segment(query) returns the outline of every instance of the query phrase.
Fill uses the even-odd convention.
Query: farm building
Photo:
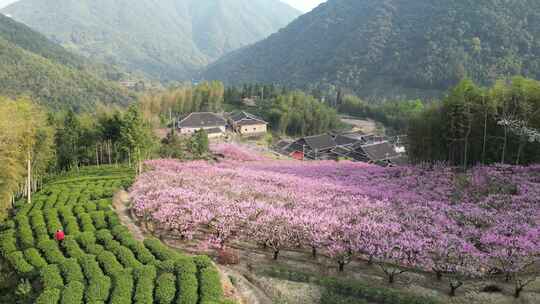
[[[209,138],[214,138],[223,136],[226,131],[227,122],[224,118],[214,113],[206,112],[199,112],[197,113],[192,113],[180,121],[177,126],[179,130],[180,134],[187,135],[195,133],[195,131],[203,129],[208,133]]]
[[[238,133],[245,136],[256,136],[266,134],[267,130],[268,123],[262,119],[251,114],[243,111],[241,112],[235,113],[230,116],[229,119],[230,124],[233,130]]]

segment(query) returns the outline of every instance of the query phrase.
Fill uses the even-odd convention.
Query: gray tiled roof
[[[386,141],[377,143],[365,145],[364,144],[361,148],[372,161],[388,160],[396,158],[400,156],[395,150],[393,146],[389,142]]]
[[[226,122],[224,118],[214,113],[206,112],[201,112],[197,113],[192,113],[185,118],[177,124],[181,128],[201,128],[226,126]]]
[[[306,137],[304,139],[306,143],[311,149],[316,150],[320,150],[329,149],[337,146],[336,142],[335,141],[331,135],[326,134],[322,135],[321,135]]]

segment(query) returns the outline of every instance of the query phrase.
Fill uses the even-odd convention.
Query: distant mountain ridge
[[[0,14],[0,95],[12,97],[27,96],[52,109],[72,109],[78,111],[91,110],[97,103],[110,104],[126,104],[135,99],[126,90],[114,83],[103,79],[100,75],[106,72],[99,66],[90,64],[83,59],[65,50],[60,46],[50,41],[46,37],[15,21],[10,18]]]
[[[148,75],[163,80],[186,80],[191,78],[204,66],[230,51],[250,44],[262,39],[286,25],[301,13],[279,0],[214,0],[210,1],[190,0],[114,0],[58,0],[54,1],[40,0],[20,0],[1,11],[26,24],[72,51],[90,58],[144,72]]]
[[[229,54],[210,66],[203,74],[204,78],[222,80],[228,83],[258,82],[283,84],[296,87],[316,86],[327,83],[351,89],[366,98],[407,98],[439,95],[464,77],[468,77],[481,84],[488,84],[502,76],[520,74],[534,78],[540,78],[540,0],[530,0],[329,0],[311,12],[300,17],[284,29],[263,41]]]

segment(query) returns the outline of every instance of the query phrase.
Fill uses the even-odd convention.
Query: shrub
[[[56,231],[62,228],[62,225],[58,217],[58,213],[56,209],[47,209],[44,211],[44,215],[47,222],[47,227],[49,235],[53,235],[57,232]]]
[[[50,288],[62,288],[64,284],[63,280],[60,274],[60,272],[58,266],[54,264],[50,264],[42,268],[40,272],[40,277],[42,282],[45,289]]]
[[[105,212],[105,214],[109,227],[114,227],[121,224],[120,220],[116,213],[112,210],[109,210]]]
[[[177,304],[197,304],[198,300],[198,283],[196,275],[196,266],[190,258],[185,257],[176,260],[177,276],[177,287],[179,291],[179,296],[177,299]]]
[[[79,217],[81,224],[82,231],[87,232],[93,232],[96,230],[93,224],[93,223],[92,219],[90,215],[86,213],[83,213],[79,215]]]
[[[65,231],[67,234],[74,235],[78,234],[80,231],[77,219],[73,216],[71,216],[66,218],[65,219]]]
[[[102,199],[97,202],[97,209],[100,210],[107,211],[111,209],[112,201],[108,199]]]
[[[132,304],[132,296],[134,284],[133,279],[132,271],[130,270],[125,270],[121,272],[115,276],[113,289],[110,304]]]
[[[179,254],[165,245],[159,240],[154,238],[149,238],[151,239],[145,239],[144,241],[144,245],[152,252],[155,257],[162,261],[179,257]]]
[[[82,272],[81,268],[76,258],[70,258],[65,260],[63,263],[59,264],[59,267],[63,275],[65,281],[68,282],[72,282],[76,281],[80,282],[84,282],[84,276]]]
[[[39,296],[36,300],[35,304],[56,304],[59,302],[61,293],[59,289],[55,288],[46,288]]]
[[[223,293],[219,274],[217,270],[213,267],[202,268],[198,274],[199,282],[199,289],[200,303],[204,303],[219,302]]]
[[[134,299],[135,303],[142,303],[153,304],[153,298],[154,282],[156,278],[156,269],[154,266],[148,265],[135,270],[136,283],[136,287]]]
[[[176,292],[176,279],[174,275],[170,273],[163,273],[157,278],[156,285],[156,289],[155,296],[159,304],[169,304],[173,302]]]
[[[107,223],[105,219],[105,215],[104,211],[93,211],[95,212],[91,212],[90,215],[93,221],[94,225],[96,229],[100,229],[107,228]]]
[[[25,257],[28,262],[29,263],[35,267],[35,268],[40,269],[48,265],[47,261],[42,257],[38,250],[34,248],[31,248],[24,251],[24,253]]]
[[[70,257],[79,259],[79,258],[83,257],[86,253],[80,248],[78,243],[77,242],[74,238],[70,236],[66,236],[66,238],[63,242],[62,245],[65,249],[67,253]]]
[[[9,253],[7,258],[10,263],[14,269],[18,274],[27,275],[33,272],[35,268],[30,264],[28,263],[24,257],[23,252],[19,251],[14,251],[16,252]]]
[[[429,297],[419,296],[402,292],[387,288],[376,288],[368,286],[359,282],[345,281],[334,278],[323,278],[319,280],[319,284],[326,288],[327,292],[340,295],[344,298],[354,298],[364,300],[368,302],[381,303],[404,304],[434,304],[439,302]]]
[[[62,295],[61,304],[68,304],[83,303],[84,291],[84,284],[78,281],[72,281],[67,284],[64,289],[62,293]]]
[[[32,230],[30,226],[29,221],[27,216],[21,216],[17,215],[16,219],[18,228],[18,237],[22,248],[25,249],[34,247],[34,238]]]
[[[142,265],[135,257],[131,250],[125,247],[119,245],[119,243],[115,242],[119,246],[112,246],[110,250],[115,254],[120,262],[127,268],[140,268]]]
[[[201,255],[193,257],[193,260],[199,271],[206,268],[213,267],[213,263],[211,259],[207,256],[203,255]]]
[[[129,233],[129,230],[125,227],[121,225],[117,225],[119,226],[116,226],[111,229],[111,234],[112,232],[113,236],[117,237],[122,234],[125,233]]]
[[[108,299],[111,287],[111,281],[109,277],[102,275],[103,276],[98,276],[91,279],[89,281],[85,295],[87,302],[91,302],[100,301],[104,302]]]
[[[5,258],[8,254],[17,251],[17,241],[15,237],[15,231],[11,229],[5,231],[0,234],[0,251]]]
[[[114,239],[112,235],[109,230],[105,229],[100,229],[102,230],[97,231],[95,235],[97,240],[102,243],[104,243],[106,242]]]
[[[91,244],[86,248],[88,253],[96,256],[101,254],[101,253],[105,251],[104,247],[102,245],[96,244]]]
[[[142,263],[145,264],[150,264],[155,262],[155,258],[151,252],[141,243],[136,241],[134,241],[135,243],[130,246],[125,244],[124,245],[128,246],[136,255],[138,260]]]
[[[57,242],[53,240],[47,239],[39,242],[37,247],[43,252],[47,261],[51,264],[59,264],[63,262],[65,258],[62,252],[59,250]]]
[[[218,256],[217,260],[219,264],[224,265],[235,265],[239,264],[240,260],[238,252],[232,249],[228,248],[227,249],[223,249],[218,252]]]
[[[91,232],[82,232],[84,233],[80,233],[77,237],[77,240],[82,247],[87,248],[96,243],[96,236]]]
[[[171,273],[176,271],[176,260],[174,260],[170,259],[170,260],[163,261],[159,261],[155,263],[155,264],[157,268],[160,272],[171,272]]]
[[[98,262],[96,261],[95,256],[91,255],[85,255],[79,259],[79,262],[85,276],[88,280],[96,279],[101,277],[104,276]]]
[[[85,207],[86,212],[90,213],[97,210],[97,206],[96,203],[92,202],[87,202],[89,203],[84,204],[84,209]]]
[[[32,211],[30,214],[31,225],[36,237],[43,236],[45,236],[44,235],[48,237],[48,232],[43,215],[42,211],[38,211],[36,212]]]
[[[112,276],[122,271],[123,269],[122,265],[118,262],[114,254],[108,251],[102,251],[97,257],[98,262],[102,265],[103,269],[107,275]]]

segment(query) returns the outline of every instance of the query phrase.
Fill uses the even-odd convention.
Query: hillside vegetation
[[[115,1],[70,1],[21,0],[1,11],[10,14],[16,19],[43,33],[67,48],[85,56],[126,67],[132,70],[140,70],[151,76],[165,80],[191,79],[195,71],[227,52],[252,43],[264,38],[287,24],[299,15],[298,11],[277,0],[226,0],[210,1],[188,0],[168,0],[160,1],[142,0],[134,2],[125,0]]]
[[[2,290],[2,296],[7,303],[130,303],[179,303],[186,304],[209,303],[222,303],[222,291],[218,272],[207,257],[200,256],[192,258],[173,251],[156,239],[147,239],[143,242],[136,241],[127,228],[121,225],[118,217],[111,207],[113,193],[119,188],[128,186],[133,175],[129,169],[103,168],[86,168],[76,174],[58,178],[49,183],[35,196],[32,204],[19,204],[12,220],[5,223],[0,232],[0,260],[6,261],[17,277],[29,280],[17,285],[32,284],[40,287],[23,293],[17,292],[17,301],[10,297],[14,291]],[[60,244],[52,237],[59,228],[66,232],[66,239]]]
[[[24,25],[14,21],[0,14],[0,77],[0,94],[13,97],[24,95],[29,96],[50,108],[57,109],[89,110],[97,103],[109,103],[126,104],[133,98],[119,86],[98,76],[106,72],[97,66],[93,67],[82,60],[66,51],[61,47],[49,41],[42,35],[33,31]]]
[[[224,80],[228,83],[256,82],[289,84],[299,87],[317,86],[329,83],[354,90],[364,98],[438,96],[466,76],[483,85],[491,83],[502,76],[522,74],[529,77],[538,78],[540,69],[540,14],[540,2],[536,0],[486,0],[482,1],[464,0],[449,1],[415,0],[330,0],[313,11],[300,17],[283,30],[263,41],[225,57],[209,68],[203,75],[208,79]]]

